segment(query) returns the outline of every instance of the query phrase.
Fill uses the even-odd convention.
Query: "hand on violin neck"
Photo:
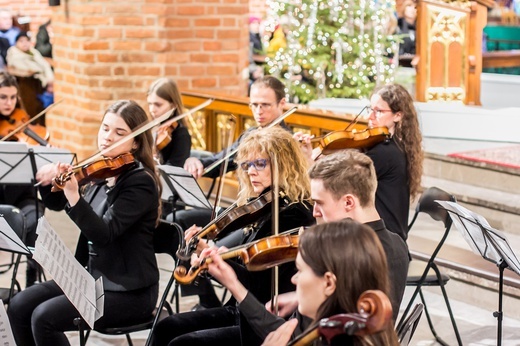
[[[217,248],[213,247],[205,250],[200,255],[211,259],[211,263],[208,264],[208,273],[211,275],[229,290],[234,297],[239,303],[244,300],[248,292],[248,290],[240,283],[234,270],[228,263],[223,260],[219,253],[227,252],[227,248],[223,247]]]
[[[36,179],[42,187],[43,186],[47,186],[51,184],[54,178],[58,176],[59,172],[58,165],[53,163],[51,163],[43,166],[37,171],[36,175]]]
[[[296,310],[298,306],[298,302],[296,292],[296,291],[279,294],[277,299],[278,307],[278,316],[285,317],[283,318],[290,316]],[[274,311],[271,310],[272,304],[271,300],[265,304],[266,310],[274,314]]]

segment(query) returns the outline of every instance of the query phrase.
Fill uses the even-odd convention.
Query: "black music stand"
[[[35,178],[37,170],[46,164],[59,161],[72,163],[75,159],[76,155],[65,149],[39,146],[29,146],[25,143],[13,142],[0,142],[0,184],[25,185],[29,185],[34,186],[36,182]],[[38,211],[38,205],[37,190],[35,187],[34,192],[34,196],[36,207],[37,219],[39,218]]]
[[[499,294],[498,311],[493,312],[493,316],[497,318],[497,346],[502,345],[502,329],[503,313],[502,309],[503,287],[503,274],[505,267],[520,275],[520,262],[507,240],[503,232],[497,230],[491,227],[484,217],[463,207],[457,203],[446,201],[436,201],[448,212],[454,224],[473,251],[483,257],[483,258],[496,264],[499,269]]]
[[[3,216],[0,215],[0,250],[12,253],[16,253],[24,255],[31,255],[31,252],[28,247],[24,244],[20,238],[8,223]]]
[[[160,165],[158,166],[163,189],[161,199],[172,204],[173,210],[173,222],[175,222],[175,216],[176,208],[179,198],[183,203],[185,205],[193,208],[206,209],[211,209],[212,207],[194,177],[187,171],[182,168],[168,165]]]

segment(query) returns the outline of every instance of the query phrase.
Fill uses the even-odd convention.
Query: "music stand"
[[[20,238],[8,223],[2,215],[0,215],[0,250],[15,253],[26,255],[31,255],[31,252],[28,247],[24,244]]]
[[[179,199],[187,206],[202,209],[211,209],[212,207],[195,179],[190,173],[182,168],[168,165],[158,165],[163,190],[160,198],[173,204],[173,222],[175,222],[175,212],[178,199]]]
[[[520,262],[507,240],[503,232],[497,230],[491,227],[484,217],[463,207],[457,203],[446,201],[435,201],[439,204],[448,212],[454,224],[474,252],[480,255],[485,259],[495,263],[499,269],[499,294],[498,311],[493,312],[493,316],[497,318],[498,327],[497,330],[497,345],[502,345],[502,328],[503,314],[502,307],[503,285],[503,274],[505,267],[520,275]]]

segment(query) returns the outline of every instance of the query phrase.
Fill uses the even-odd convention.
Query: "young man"
[[[345,150],[326,156],[319,160],[310,168],[309,173],[311,180],[311,197],[314,203],[313,215],[318,224],[349,218],[368,225],[375,231],[384,248],[387,258],[391,288],[391,297],[394,321],[397,318],[406,283],[409,261],[408,249],[406,243],[396,234],[389,231],[380,217],[375,207],[375,193],[377,186],[377,179],[372,160],[364,154],[353,150]],[[286,316],[296,309],[297,305],[295,294],[290,293],[279,297],[279,315]],[[266,307],[271,306],[267,302]]]

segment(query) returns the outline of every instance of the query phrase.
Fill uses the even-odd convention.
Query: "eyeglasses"
[[[253,110],[254,109],[258,109],[260,108],[264,110],[270,110],[274,103],[250,103],[249,106],[249,108]]]
[[[247,171],[250,167],[254,167],[257,171],[261,171],[265,169],[269,161],[268,159],[256,159],[252,161],[246,161],[242,162],[239,164],[242,170]]]
[[[365,108],[368,116],[372,113],[375,113],[375,116],[378,118],[382,116],[384,112],[394,112],[390,109],[375,109],[370,106],[366,106]]]

